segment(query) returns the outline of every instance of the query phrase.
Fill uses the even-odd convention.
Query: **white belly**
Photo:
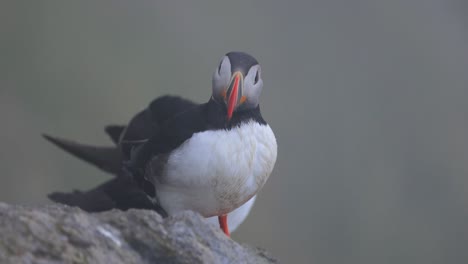
[[[200,132],[195,134],[169,155],[165,168],[156,180],[156,191],[159,201],[164,209],[170,214],[185,210],[194,210],[207,217],[229,213],[253,197],[264,184],[273,170],[277,155],[277,146],[275,137],[270,127],[251,121],[230,130],[221,130]]]

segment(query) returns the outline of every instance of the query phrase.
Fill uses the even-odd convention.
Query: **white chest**
[[[277,157],[277,145],[275,137],[270,127],[256,122],[249,122],[230,130],[207,131],[194,134],[190,139],[185,142],[169,156],[164,170],[157,180],[156,189],[159,201],[169,214],[183,210],[196,210],[206,217],[230,212],[244,203],[257,193],[264,184],[272,171]]]

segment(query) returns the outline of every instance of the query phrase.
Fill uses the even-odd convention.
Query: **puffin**
[[[104,171],[115,175],[112,179],[88,191],[74,191],[70,193],[55,192],[48,195],[52,201],[78,207],[88,212],[97,212],[115,209],[127,210],[132,208],[154,210],[164,217],[186,210],[191,210],[199,213],[211,223],[217,223],[227,236],[243,222],[252,208],[257,194],[264,185],[272,172],[277,158],[277,144],[275,136],[271,128],[261,115],[259,101],[263,86],[260,64],[254,57],[244,52],[229,52],[222,58],[212,77],[212,94],[207,102],[199,104],[177,96],[162,96],[153,100],[146,108],[135,115],[127,125],[107,125],[105,131],[114,143],[114,146],[93,146],[44,134],[44,138],[64,150]]]

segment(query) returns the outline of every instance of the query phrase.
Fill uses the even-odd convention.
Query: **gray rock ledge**
[[[145,210],[130,210],[125,212],[117,210],[100,213],[88,213],[76,208],[60,205],[55,205],[36,207],[19,206],[0,203],[0,263],[136,263],[278,263],[275,259],[271,258],[265,251],[240,244],[228,238],[217,228],[204,222],[201,216],[192,212],[186,212],[164,219],[154,212]]]

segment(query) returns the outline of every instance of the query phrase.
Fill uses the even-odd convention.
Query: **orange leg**
[[[218,216],[218,220],[219,220],[220,227],[227,236],[230,237],[230,234],[227,221],[227,215],[220,215],[222,216]]]

